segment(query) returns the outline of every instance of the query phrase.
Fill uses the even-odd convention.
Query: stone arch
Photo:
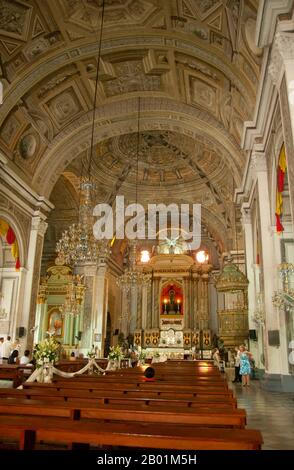
[[[156,99],[142,98],[142,107],[141,130],[169,130],[176,131],[197,139],[197,135],[202,134],[219,146],[220,151],[231,169],[236,185],[241,185],[241,171],[245,163],[245,158],[232,137],[217,120],[205,112],[174,100],[166,99]],[[84,151],[88,149],[90,141],[91,123],[92,112],[88,112],[81,118],[76,120],[64,130],[50,143],[37,168],[33,180],[33,187],[48,198],[57,179],[67,166]],[[137,99],[128,99],[102,106],[96,110],[96,129],[94,140],[95,144],[111,137],[137,131]]]

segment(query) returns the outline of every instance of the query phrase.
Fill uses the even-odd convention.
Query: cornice
[[[46,215],[54,208],[53,204],[45,197],[39,195],[16,174],[9,166],[8,160],[0,151],[0,190],[1,190],[27,212],[31,215],[38,213]]]

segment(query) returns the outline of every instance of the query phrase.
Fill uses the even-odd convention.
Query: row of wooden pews
[[[262,439],[260,431],[245,429],[246,415],[244,410],[237,408],[236,400],[220,372],[210,362],[198,361],[168,361],[164,363],[154,364],[155,380],[148,382],[144,376],[145,366],[120,370],[100,376],[81,376],[70,379],[55,377],[52,384],[24,383],[23,389],[0,389],[0,438],[9,437],[18,440],[20,449],[35,449],[36,442],[47,441],[58,444],[66,443],[70,449],[84,445],[141,447],[149,448],[193,450],[220,449],[261,449]]]

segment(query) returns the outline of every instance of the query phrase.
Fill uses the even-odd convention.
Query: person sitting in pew
[[[24,354],[20,359],[20,365],[25,365],[29,364],[30,360],[29,355],[30,357],[30,351],[25,349]]]
[[[144,377],[146,378],[143,380],[147,382],[151,382],[155,381],[154,375],[155,377],[155,371],[153,367],[147,367],[145,371],[144,372]]]
[[[18,364],[19,362],[19,357],[18,359],[19,353],[18,349],[14,349],[10,355],[8,359],[8,364]]]

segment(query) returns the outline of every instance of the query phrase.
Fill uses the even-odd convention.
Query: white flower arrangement
[[[58,353],[59,345],[53,337],[50,337],[45,339],[36,345],[35,350],[34,356],[36,360],[37,366],[41,366],[45,363],[54,363],[58,358]]]
[[[124,357],[123,354],[121,347],[117,345],[110,348],[110,353],[109,351],[108,359],[113,360],[119,360],[123,358]]]

